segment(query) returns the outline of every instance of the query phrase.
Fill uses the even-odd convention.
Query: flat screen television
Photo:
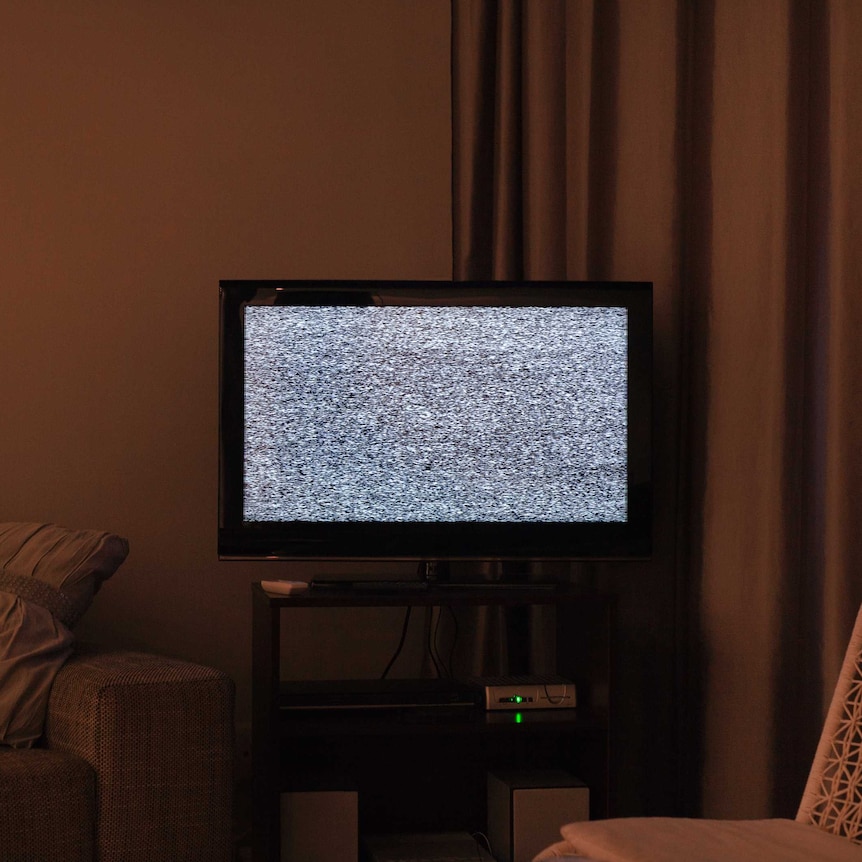
[[[221,558],[436,560],[610,559],[647,557],[651,551],[652,296],[651,283],[539,282],[221,281],[220,286],[220,471],[218,551]]]

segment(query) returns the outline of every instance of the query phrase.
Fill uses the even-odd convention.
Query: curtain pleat
[[[566,164],[565,151],[565,3],[561,0],[469,0],[453,3],[453,276],[456,280],[485,279],[559,278],[565,275]]]
[[[862,490],[862,241],[862,54],[862,5],[854,0],[567,0],[517,3],[453,0],[453,271],[455,278],[546,278],[649,279],[655,289],[656,551],[650,563],[574,566],[571,577],[587,577],[618,600],[617,654],[622,667],[613,696],[618,747],[612,767],[616,813],[690,812],[695,797],[706,815],[732,817],[793,816],[861,593],[859,501]],[[672,774],[679,794],[669,794],[656,769]]]

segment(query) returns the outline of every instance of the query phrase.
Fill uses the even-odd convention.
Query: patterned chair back
[[[813,824],[826,831],[849,838],[853,841],[862,844],[862,609],[860,609],[853,631],[801,803],[796,817],[797,821]]]

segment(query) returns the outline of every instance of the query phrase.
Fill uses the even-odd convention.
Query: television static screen
[[[309,306],[247,306],[244,315],[245,368],[244,413],[243,520],[247,522],[506,523],[626,522],[627,515],[627,310],[619,307]]]

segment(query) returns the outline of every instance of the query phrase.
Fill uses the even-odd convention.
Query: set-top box
[[[478,679],[474,682],[483,688],[486,710],[518,710],[574,708],[576,704],[576,690],[573,682],[558,676],[527,675],[529,676],[508,676]]]

